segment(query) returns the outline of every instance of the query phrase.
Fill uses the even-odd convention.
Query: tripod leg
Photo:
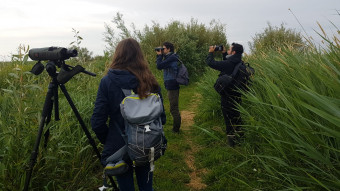
[[[31,154],[29,167],[28,168],[26,173],[26,177],[24,191],[27,191],[28,189],[32,173],[38,155],[39,147],[40,142],[43,131],[44,126],[47,119],[48,118],[50,118],[51,113],[53,105],[52,96],[53,98],[53,91],[52,89],[53,85],[51,84],[50,83],[49,87],[45,100],[40,123],[38,133],[38,135],[35,142],[34,148]]]
[[[63,84],[59,84],[60,88],[64,94],[70,105],[78,120],[88,139],[90,144],[91,144],[93,148],[96,153],[99,160],[101,160],[101,156],[90,133],[86,127],[85,124],[82,119],[70,96],[67,91],[64,85]],[[112,177],[109,177],[110,181],[111,181],[112,185],[114,188],[114,190],[119,190],[116,185]]]
[[[55,112],[54,111],[55,119],[56,121],[60,120],[59,117],[59,113],[58,96],[58,83],[56,79],[52,79],[52,81],[50,85],[49,84],[49,89],[51,89],[52,93],[52,98],[54,99],[51,99],[52,108],[48,112],[46,120],[46,126],[51,120],[51,118],[53,105],[54,102],[54,106]],[[47,146],[48,139],[50,134],[50,130],[49,128],[45,131],[44,138],[45,136],[44,143],[44,148],[48,147]]]

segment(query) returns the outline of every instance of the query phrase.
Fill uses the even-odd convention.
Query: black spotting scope
[[[33,60],[39,61],[44,60],[65,60],[70,58],[71,57],[76,57],[77,55],[78,54],[76,49],[74,49],[72,50],[61,47],[48,47],[44,48],[40,48],[30,49],[29,52],[29,57]]]

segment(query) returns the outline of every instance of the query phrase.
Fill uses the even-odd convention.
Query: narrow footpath
[[[190,182],[186,185],[188,186],[190,190],[202,190],[206,188],[207,186],[202,182],[201,177],[206,171],[205,169],[196,169],[195,164],[195,153],[199,152],[199,147],[192,140],[192,130],[194,123],[195,112],[197,109],[198,103],[201,96],[199,94],[195,94],[195,99],[192,99],[192,103],[189,104],[191,108],[186,108],[189,110],[183,110],[181,111],[182,121],[182,128],[184,135],[185,133],[186,140],[189,146],[190,146],[190,150],[186,153],[185,164],[190,168],[191,172],[189,176],[190,176]]]

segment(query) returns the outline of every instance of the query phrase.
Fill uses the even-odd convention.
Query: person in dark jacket
[[[126,144],[121,134],[124,130],[124,120],[120,111],[120,103],[125,97],[122,89],[131,89],[138,94],[141,98],[146,97],[148,93],[160,93],[160,87],[150,70],[148,64],[144,58],[142,51],[138,42],[131,38],[122,40],[117,46],[112,63],[106,76],[102,78],[99,86],[93,114],[91,118],[91,122],[92,128],[101,143],[104,144],[104,148],[102,152],[102,164],[105,165],[105,160],[114,153]],[[150,165],[142,167],[134,167],[135,171],[139,190],[152,191],[152,172],[150,172]],[[127,173],[117,176],[117,181],[121,191],[134,191],[133,168],[131,167]],[[166,120],[164,111],[161,117],[163,126]],[[110,122],[107,124],[108,117]],[[126,161],[131,164],[131,161]]]
[[[241,95],[236,88],[232,88],[232,85],[228,90],[221,94],[221,107],[224,119],[226,126],[226,131],[228,142],[230,146],[234,146],[236,137],[235,136],[235,132],[240,134],[240,127],[241,123],[240,112],[237,110],[236,105],[241,103]],[[209,66],[214,69],[220,71],[219,77],[220,75],[227,74],[231,75],[236,65],[242,61],[243,46],[237,43],[233,43],[227,52],[223,47],[223,61],[215,61],[214,56],[215,46],[209,46],[209,53],[206,61]]]
[[[157,69],[159,70],[163,70],[163,75],[165,88],[167,89],[168,96],[170,104],[170,112],[173,118],[173,132],[178,133],[180,129],[181,123],[181,116],[180,114],[178,104],[179,106],[179,91],[180,87],[179,84],[176,79],[178,71],[178,67],[177,63],[179,62],[178,54],[174,53],[174,46],[172,43],[168,42],[164,42],[163,45],[163,50],[156,51],[157,55],[156,63],[157,65]]]

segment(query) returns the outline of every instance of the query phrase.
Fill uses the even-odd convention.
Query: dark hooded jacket
[[[104,144],[104,148],[102,154],[102,163],[104,166],[106,158],[114,153],[123,146],[126,144],[118,128],[120,128],[121,132],[124,132],[124,120],[121,114],[120,109],[120,104],[125,96],[121,89],[133,89],[135,93],[139,82],[136,77],[128,71],[124,70],[116,70],[110,69],[107,75],[102,78],[99,86],[97,96],[93,113],[91,120],[92,129],[95,133],[100,142]],[[164,126],[166,119],[164,111],[162,115],[161,114],[162,123]],[[107,124],[108,117],[110,122]],[[162,97],[159,90],[160,97]]]
[[[235,54],[230,56],[226,56],[226,54],[223,54],[223,60],[221,61],[215,61],[213,53],[209,53],[207,58],[206,61],[208,65],[212,68],[221,72],[219,75],[228,74],[228,75],[232,74],[233,71],[236,65],[242,61],[242,55],[240,54]]]
[[[206,60],[207,64],[212,68],[216,70],[220,71],[219,77],[220,76],[226,74],[231,75],[233,72],[236,65],[242,61],[242,54],[237,54],[231,55],[223,54],[223,60],[221,61],[216,61],[214,58],[214,57],[213,53],[209,53]],[[229,86],[231,87],[226,90],[226,95],[225,93],[224,97],[229,97],[234,96],[239,97],[241,96],[240,92],[237,91],[237,88],[234,88],[234,86]]]

